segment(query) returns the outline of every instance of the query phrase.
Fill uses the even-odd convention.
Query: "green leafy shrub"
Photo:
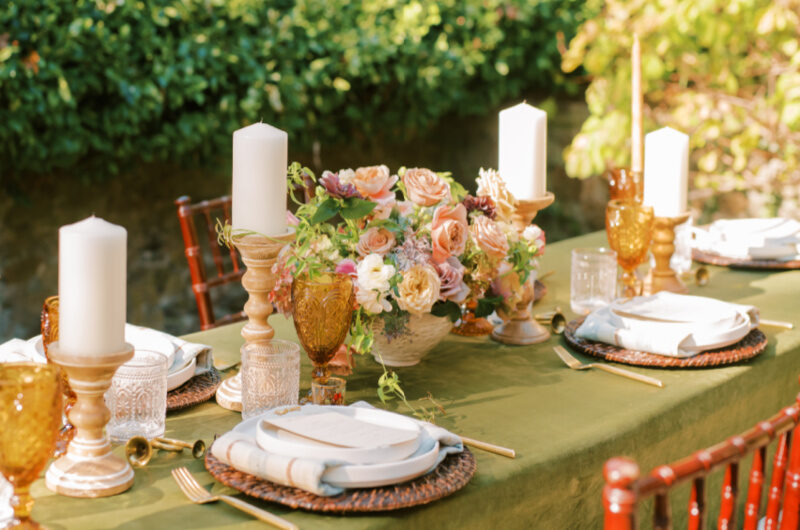
[[[691,135],[693,185],[709,191],[699,196],[738,192],[749,198],[749,215],[778,214],[800,218],[800,47],[797,30],[800,25],[800,1],[727,0],[655,2],[611,0],[597,17],[583,24],[563,57],[562,68],[568,72],[582,64],[593,80],[585,93],[591,115],[564,154],[569,175],[582,178],[602,173],[609,165],[628,165],[630,153],[630,52],[634,31],[642,41],[643,80],[646,106],[645,131],[668,125]],[[715,201],[705,201],[704,208],[714,207]]]
[[[529,2],[525,0],[148,0],[16,0],[0,7],[0,169],[6,175],[73,167],[112,173],[134,161],[207,159],[230,149],[230,131],[261,118],[290,132],[293,148],[308,146],[313,140],[330,141],[379,133],[404,134],[426,126],[447,112],[478,113],[526,88],[576,89],[558,68],[557,34],[571,36],[584,16],[583,3],[577,0]]]

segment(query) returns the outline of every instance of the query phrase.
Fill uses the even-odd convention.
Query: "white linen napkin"
[[[43,353],[38,352],[34,346],[29,341],[25,341],[20,339],[14,338],[0,345],[0,363],[13,362],[29,362],[46,363],[47,361]]]
[[[136,336],[145,338],[150,337],[165,339],[174,346],[174,362],[170,368],[170,372],[176,371],[190,363],[192,359],[196,359],[196,366],[194,375],[200,375],[211,370],[213,363],[212,347],[208,345],[188,342],[178,337],[153,329],[130,324],[126,324],[126,337],[133,334],[128,330],[136,330]],[[170,352],[160,352],[169,357]],[[133,347],[137,346],[136,341],[132,341]],[[153,344],[158,341],[152,341]]]
[[[310,458],[298,459],[269,453],[258,446],[255,437],[231,430],[215,440],[210,450],[213,456],[236,469],[279,484],[299,488],[319,496],[330,496],[340,494],[344,489],[322,482],[322,476],[329,466],[341,465],[341,462],[320,460]],[[448,454],[464,451],[460,437],[442,428],[426,422],[415,420],[428,433],[428,443],[432,444],[438,441],[440,445],[439,455],[436,462],[427,472],[433,471]],[[354,407],[374,407],[362,401],[350,405]]]
[[[722,256],[738,259],[755,259],[788,260],[797,258],[800,253],[800,222],[792,219],[778,218],[751,218],[745,219],[718,220],[712,223],[707,230],[699,228],[694,231],[696,248]]]
[[[676,294],[668,292],[661,292],[654,295],[618,300],[607,306],[590,313],[576,332],[577,337],[619,346],[628,349],[675,357],[690,357],[701,352],[722,347],[739,341],[758,325],[759,311],[753,306],[734,304],[710,298]]]

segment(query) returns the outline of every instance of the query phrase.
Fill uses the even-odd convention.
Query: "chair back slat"
[[[790,431],[780,436],[773,460],[772,474],[769,491],[765,519],[764,530],[777,530],[785,480],[786,468],[788,460],[788,451],[791,435]]]
[[[724,480],[722,488],[720,512],[717,527],[720,530],[733,530],[735,527],[735,513],[738,490],[738,462],[733,462],[726,467]]]
[[[784,494],[783,509],[780,518],[780,530],[797,530],[800,526],[800,436],[798,436],[798,428],[795,428],[792,437],[788,462],[788,467],[786,473],[786,481]]]
[[[636,530],[637,526],[636,515],[636,494],[632,489],[633,484],[639,477],[639,466],[631,460],[626,458],[611,458],[604,466],[604,475],[606,483],[603,490],[603,499],[605,511],[604,526],[605,530]]]
[[[653,525],[653,530],[671,530],[672,526],[671,521],[671,515],[668,493],[660,493],[655,496],[654,506]]]
[[[230,245],[228,249],[234,272],[239,272],[240,270],[239,262],[237,252],[234,246]],[[223,213],[226,220],[231,220],[231,203],[227,201],[223,203]]]
[[[688,530],[701,530],[705,528],[705,479],[701,476],[692,481],[688,513]]]
[[[754,454],[748,483],[747,496],[744,513],[744,530],[757,530],[759,515],[764,482],[764,463],[766,456],[766,447],[760,447]]]
[[[221,277],[225,274],[223,261],[219,246],[215,229],[214,222],[211,217],[211,212],[206,203],[201,203],[202,213],[206,221],[206,233],[213,260],[217,271],[217,276]]]

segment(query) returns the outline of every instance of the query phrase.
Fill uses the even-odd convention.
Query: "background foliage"
[[[478,113],[526,88],[579,90],[560,73],[556,34],[572,36],[587,9],[580,0],[411,0],[130,0],[18,0],[0,5],[0,173],[1,177],[78,166],[90,172],[114,172],[134,161],[183,161],[203,159],[229,149],[231,131],[246,123],[262,119],[288,130],[294,147],[303,147],[315,140],[334,141],[359,135],[410,133],[449,113]]]
[[[629,1],[609,0],[599,15],[583,24],[563,57],[562,68],[568,72],[582,64],[592,79],[585,96],[591,114],[565,154],[567,173],[582,178],[602,173],[608,166],[629,164],[630,98],[630,49],[635,31],[642,41],[646,112],[645,131],[668,125],[691,135],[694,186],[718,194],[737,190],[749,200],[743,207],[751,215],[779,215],[800,217],[800,51],[797,32],[800,25],[800,0],[693,0]],[[717,206],[713,201],[701,201],[706,209]],[[701,199],[713,194],[694,193]]]

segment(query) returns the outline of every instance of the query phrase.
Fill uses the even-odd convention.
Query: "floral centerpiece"
[[[478,300],[481,314],[489,314],[501,303],[518,296],[518,286],[529,278],[544,247],[544,233],[533,224],[520,235],[511,223],[515,200],[496,171],[482,169],[477,180],[477,196],[472,196],[447,173],[439,173],[423,168],[400,168],[395,175],[384,165],[324,172],[318,180],[310,170],[295,163],[288,169],[290,190],[306,189],[311,200],[301,202],[291,193],[298,209],[290,220],[297,233],[292,247],[287,247],[276,265],[279,279],[270,297],[280,311],[287,313],[291,310],[291,281],[296,275],[332,271],[351,275],[356,289],[356,303],[349,339],[351,348],[360,353],[371,351],[380,359],[387,361],[381,348],[403,340],[418,344],[420,349],[433,347],[462,315],[463,303],[469,299]],[[417,334],[433,327],[440,331],[424,340],[414,340]],[[405,361],[386,364],[414,364]]]

